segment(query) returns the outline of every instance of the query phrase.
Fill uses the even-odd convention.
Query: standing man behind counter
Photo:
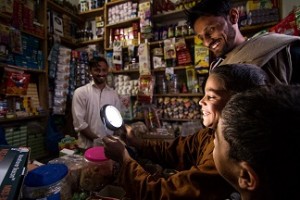
[[[114,89],[109,87],[106,83],[106,79],[108,74],[108,64],[105,58],[99,57],[100,58],[95,58],[89,61],[89,71],[93,79],[90,83],[76,89],[73,96],[72,105],[73,124],[75,129],[78,133],[78,143],[79,147],[85,149],[89,148],[93,146],[93,140],[104,137],[104,136],[113,134],[113,132],[107,129],[103,124],[100,117],[100,110],[103,105],[108,104],[114,105],[116,108],[120,109],[121,102],[117,93]]]
[[[300,37],[285,35],[284,34],[268,33],[263,34],[247,39],[243,36],[239,28],[239,12],[237,8],[231,7],[230,0],[203,0],[187,11],[188,23],[192,26],[196,34],[203,42],[203,43],[217,58],[216,62],[212,62],[211,69],[219,65],[239,63],[243,63],[254,64],[262,68],[269,76],[271,83],[293,84],[300,83]]]

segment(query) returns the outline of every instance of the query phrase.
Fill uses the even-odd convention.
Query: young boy
[[[215,135],[214,143],[215,147],[213,154],[216,167],[220,174],[241,194],[242,200],[266,200],[299,199],[299,185],[294,183],[300,176],[300,153],[299,149],[300,143],[300,131],[299,127],[300,119],[300,86],[282,86],[265,87],[237,94],[228,102],[222,112]]]

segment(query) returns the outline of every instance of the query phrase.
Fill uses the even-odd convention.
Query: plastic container
[[[166,94],[167,92],[167,87],[166,80],[164,75],[158,75],[157,78],[156,87],[157,85],[157,93],[162,94]]]
[[[85,161],[85,163],[81,173],[80,182],[80,187],[83,189],[90,191],[98,191],[106,185],[111,182],[111,181],[113,177],[113,161],[107,158],[104,153],[104,147],[100,146],[96,146],[98,147],[93,147],[87,150],[86,151],[84,155]]]
[[[68,200],[72,199],[73,194],[75,191],[79,191],[79,185],[81,173],[84,164],[84,160],[83,156],[79,155],[66,155],[49,161],[48,164],[65,164],[68,168],[68,173],[63,182],[62,183],[61,200]]]
[[[61,200],[61,187],[62,183],[68,172],[68,169],[66,165],[62,164],[48,164],[36,168],[28,173],[25,178],[24,183],[23,191],[23,195],[26,200],[35,200],[39,199],[48,200]]]
[[[179,93],[178,78],[176,74],[174,74],[170,77],[172,78],[168,81],[168,93]]]

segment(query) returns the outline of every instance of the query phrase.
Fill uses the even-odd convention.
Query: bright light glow
[[[110,105],[105,108],[105,113],[108,124],[109,122],[113,127],[118,128],[120,128],[122,126],[123,120],[121,115],[118,109],[115,107],[111,105]]]

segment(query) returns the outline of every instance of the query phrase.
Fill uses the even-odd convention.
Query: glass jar
[[[179,91],[178,82],[178,78],[176,74],[173,74],[168,82],[168,93],[178,93]]]
[[[169,25],[168,30],[168,38],[170,38],[174,37],[174,27],[171,23],[171,25]]]
[[[183,36],[187,36],[188,34],[188,26],[187,25],[183,25],[181,28],[182,37]]]
[[[175,31],[175,37],[181,37],[182,35],[182,27],[180,26],[176,26]]]
[[[156,83],[157,89],[157,93],[162,94],[166,94],[167,92],[167,87],[165,77],[164,75],[159,75],[158,74]]]
[[[112,180],[113,176],[113,161],[107,158],[106,157],[104,153],[104,147],[100,146],[90,148],[85,152],[84,157],[85,161],[84,166],[81,173],[80,182],[80,187],[88,191],[98,191],[106,185]]]
[[[188,35],[194,35],[195,34],[193,29],[190,25],[188,28]]]
[[[36,168],[31,171],[29,171],[24,180],[23,195],[25,199],[47,199],[45,200],[51,199],[56,200],[60,199],[63,200],[71,198],[71,188],[65,185],[66,177],[68,173],[68,168],[65,164],[61,164],[55,163],[57,164],[48,164],[40,166]]]

